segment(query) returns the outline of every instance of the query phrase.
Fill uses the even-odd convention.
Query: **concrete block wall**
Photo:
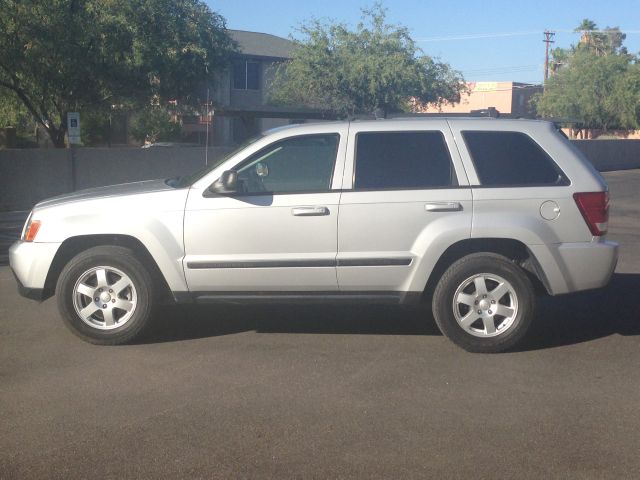
[[[77,190],[93,187],[189,174],[205,166],[205,147],[179,148],[166,147],[149,149],[129,148],[80,148],[72,151],[68,149],[22,149],[0,150],[0,211],[6,211],[30,209],[34,204],[43,199]],[[208,153],[208,161],[214,162],[232,149],[225,147],[211,147]]]
[[[572,140],[572,142],[594,165],[600,171],[607,171],[633,169],[640,168],[640,140]]]
[[[63,149],[16,149],[0,150],[0,211],[27,210],[40,200],[76,190],[106,185],[189,174],[203,167],[205,163],[205,147],[181,148],[166,147],[149,149],[131,148],[81,148],[73,150]],[[578,140],[573,142],[600,171],[640,168],[640,140]],[[208,159],[214,162],[232,149],[225,147],[209,148]]]
[[[72,191],[72,170],[67,151],[60,149],[17,149],[13,150],[0,150],[0,211],[7,211],[28,209],[42,199]]]

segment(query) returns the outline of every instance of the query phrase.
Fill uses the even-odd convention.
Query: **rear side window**
[[[356,135],[355,189],[424,189],[450,186],[456,184],[450,156],[442,133],[438,131],[422,131],[418,132],[361,132]]]
[[[472,159],[481,184],[488,186],[518,186],[569,185],[567,178],[547,153],[529,136],[520,132],[492,131],[464,131],[462,134]]]

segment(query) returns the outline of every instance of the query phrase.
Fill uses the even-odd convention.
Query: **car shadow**
[[[543,297],[539,301],[534,322],[530,331],[519,350],[534,350],[581,343],[616,334],[627,336],[640,335],[640,309],[638,305],[640,292],[640,274],[632,273],[616,273],[606,288],[553,297]]]
[[[143,344],[171,342],[226,335],[250,331],[261,333],[387,335],[441,335],[427,306],[403,307],[372,305],[228,305],[208,306],[188,305],[167,307],[157,314],[152,326],[147,333],[139,342]],[[636,292],[640,292],[640,274],[614,274],[611,283],[603,289],[553,297],[540,297],[533,325],[524,342],[516,351],[529,351],[585,342],[614,334],[629,335],[640,335],[640,313],[635,298]]]
[[[150,343],[167,342],[225,335],[249,331],[262,333],[321,334],[434,335],[440,335],[428,309],[421,307],[403,307],[380,305],[330,305],[322,304],[296,305],[255,304],[244,306],[240,305],[176,306],[166,308],[155,319],[147,334],[141,339],[139,343]]]

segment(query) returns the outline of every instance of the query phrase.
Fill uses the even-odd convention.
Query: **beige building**
[[[266,33],[235,30],[226,30],[238,45],[238,52],[234,57],[229,69],[221,73],[212,87],[210,101],[212,105],[208,118],[203,109],[200,116],[182,117],[182,133],[192,142],[204,144],[207,122],[209,126],[209,144],[223,146],[239,144],[258,133],[275,127],[312,120],[329,120],[335,118],[335,114],[329,111],[314,110],[303,107],[269,105],[268,88],[276,70],[282,63],[291,59],[295,43],[287,39]]]
[[[267,87],[278,64],[290,59],[294,43],[287,39],[264,33],[235,30],[228,30],[229,35],[237,42],[239,53],[235,56],[229,69],[221,74],[211,90],[211,102],[213,107],[209,117],[209,143],[213,145],[231,145],[241,143],[247,138],[267,129],[288,124],[293,120],[288,117],[285,109],[271,108],[267,106]],[[203,111],[200,116],[182,117],[183,134],[193,142],[204,144],[207,118]]]
[[[440,108],[430,106],[423,111],[430,113],[469,113],[475,110],[483,110],[493,107],[501,114],[508,114],[514,117],[534,117],[534,112],[530,105],[530,100],[535,93],[542,93],[543,89],[542,85],[538,85],[507,81],[500,82],[467,82],[469,93],[463,94],[460,103],[449,105],[444,105]]]

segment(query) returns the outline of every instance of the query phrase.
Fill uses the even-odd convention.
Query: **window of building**
[[[521,132],[475,131],[464,131],[462,135],[469,151],[481,184],[491,186],[567,185],[568,181],[563,173],[547,153],[529,136]]]
[[[233,65],[233,88],[239,90],[260,90],[260,64],[254,61],[236,60]]]
[[[440,131],[418,131],[414,132],[363,132],[356,135],[355,189],[424,189],[450,186],[456,184],[452,163],[443,135]]]
[[[275,142],[256,153],[244,162],[238,169],[238,184],[240,192],[252,194],[269,193],[316,192],[330,191],[339,140],[339,134],[320,134],[294,137]]]

